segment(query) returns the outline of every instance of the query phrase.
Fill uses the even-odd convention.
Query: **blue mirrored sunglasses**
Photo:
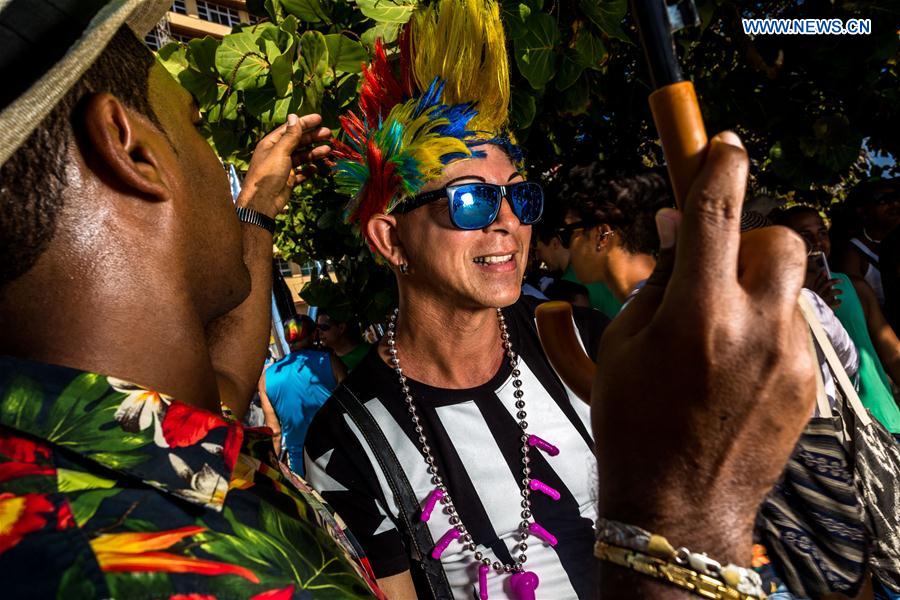
[[[441,189],[417,195],[403,202],[396,208],[397,212],[406,213],[436,200],[447,199],[451,221],[455,227],[464,230],[475,230],[485,228],[494,222],[498,216],[503,198],[507,198],[515,215],[523,225],[529,225],[538,221],[542,215],[544,204],[543,190],[539,184],[532,182],[522,182],[504,186],[479,182],[447,186]]]

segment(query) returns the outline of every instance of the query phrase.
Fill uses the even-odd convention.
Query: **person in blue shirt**
[[[315,339],[316,323],[306,314],[295,318],[296,327],[285,328],[292,332],[288,340],[291,345],[292,353],[268,367],[260,380],[259,392],[267,426],[273,430],[276,452],[287,457],[288,465],[295,472],[303,476],[303,445],[309,425],[313,417],[346,375],[346,367],[333,353],[316,350],[312,347]]]

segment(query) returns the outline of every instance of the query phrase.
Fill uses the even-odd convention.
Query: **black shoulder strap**
[[[420,569],[412,568],[412,575],[418,591],[426,584],[435,600],[453,600],[452,592],[441,562],[430,557],[430,551],[435,545],[428,526],[418,518],[420,506],[402,467],[378,424],[365,406],[347,385],[341,385],[333,392],[333,397],[347,413],[361,432],[376,458],[390,488],[399,511],[400,524],[405,531],[405,537],[411,541],[412,559]]]

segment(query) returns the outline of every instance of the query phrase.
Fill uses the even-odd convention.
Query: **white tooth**
[[[488,264],[496,264],[505,262],[509,261],[512,257],[512,255],[504,255],[502,256],[492,256],[480,257],[474,260],[479,263]]]

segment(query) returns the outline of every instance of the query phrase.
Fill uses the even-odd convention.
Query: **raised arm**
[[[251,293],[242,304],[207,327],[207,340],[211,359],[217,378],[221,402],[230,408],[238,418],[243,418],[260,375],[265,357],[271,323],[270,297],[271,291],[272,235],[260,226],[243,223],[243,239],[244,261],[251,277]],[[237,206],[251,208],[272,219],[282,211],[294,186],[303,181],[303,176],[295,167],[324,157],[331,149],[325,145],[310,150],[309,144],[327,139],[331,131],[320,126],[320,115],[308,115],[301,118],[290,115],[287,123],[276,129],[260,141],[254,152]]]
[[[592,400],[592,416],[599,468],[598,514],[603,519],[636,526],[721,562],[749,568],[752,552],[752,530],[757,508],[778,478],[810,414],[815,399],[814,362],[797,301],[807,264],[802,239],[783,228],[765,228],[740,235],[739,223],[748,169],[748,157],[736,135],[727,133],[712,139],[707,160],[687,199],[683,214],[669,208],[656,216],[662,245],[659,265],[647,285],[608,328],[601,342]],[[696,597],[687,592],[604,559],[599,564],[599,598],[678,600]]]

